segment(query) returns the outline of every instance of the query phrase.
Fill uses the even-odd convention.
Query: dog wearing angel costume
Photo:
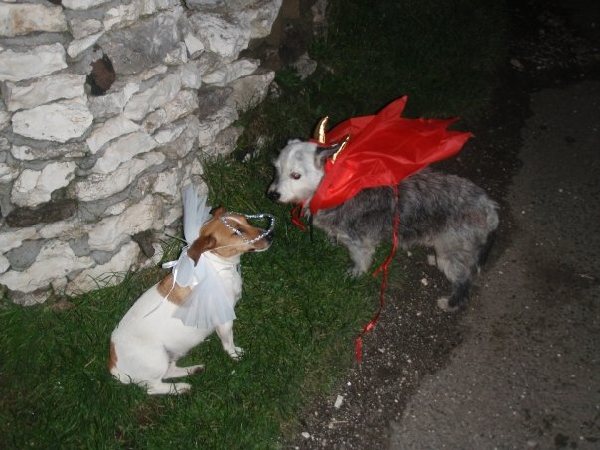
[[[203,365],[180,367],[176,366],[177,361],[214,332],[219,336],[224,349],[230,357],[238,360],[244,351],[234,344],[233,335],[234,308],[241,296],[242,282],[240,271],[240,258],[243,253],[265,251],[271,246],[275,218],[268,214],[246,215],[227,211],[220,207],[211,212],[206,203],[206,196],[200,197],[190,185],[183,193],[184,209],[184,236],[187,244],[177,261],[166,263],[163,267],[172,268],[172,272],[142,295],[127,312],[111,335],[108,366],[111,374],[124,384],[134,383],[143,386],[149,394],[179,394],[189,391],[191,387],[189,383],[164,381],[194,374],[203,370]],[[271,221],[268,228],[264,229],[251,225],[247,219],[264,219]]]

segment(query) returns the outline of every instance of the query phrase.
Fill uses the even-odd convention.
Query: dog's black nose
[[[273,201],[278,201],[280,197],[280,193],[274,190],[273,191],[269,191],[267,194],[268,198],[272,200]]]

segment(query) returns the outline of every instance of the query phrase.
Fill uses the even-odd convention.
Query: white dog
[[[125,315],[111,335],[108,367],[111,374],[123,383],[134,383],[145,387],[149,394],[177,394],[189,391],[191,386],[187,383],[167,383],[162,380],[190,375],[203,370],[202,364],[185,367],[176,367],[176,362],[190,350],[216,331],[226,352],[234,359],[238,359],[243,351],[233,343],[233,332],[234,308],[241,295],[242,283],[239,267],[241,253],[267,250],[271,244],[274,221],[270,215],[264,214],[252,216],[226,212],[224,208],[216,208],[211,219],[207,220],[209,208],[188,189],[184,194],[184,234],[190,246],[185,248],[177,262],[170,264],[174,271],[142,295]],[[246,218],[266,217],[272,219],[268,231],[250,225]]]

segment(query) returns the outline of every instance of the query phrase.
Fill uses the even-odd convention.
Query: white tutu
[[[198,283],[193,289],[190,295],[183,304],[179,306],[173,316],[181,320],[185,325],[200,328],[212,329],[221,324],[234,320],[236,316],[234,311],[235,301],[224,287],[222,278],[218,275],[216,270],[208,258],[202,255],[194,269],[194,274]],[[180,285],[182,285],[175,274],[176,282]],[[193,263],[185,253],[185,257],[191,262],[193,268]]]

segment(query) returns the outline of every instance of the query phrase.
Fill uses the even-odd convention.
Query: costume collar
[[[217,264],[223,267],[239,267],[241,259],[239,255],[231,257],[223,257],[211,251],[206,251],[201,255],[200,259],[205,258],[215,264]]]

